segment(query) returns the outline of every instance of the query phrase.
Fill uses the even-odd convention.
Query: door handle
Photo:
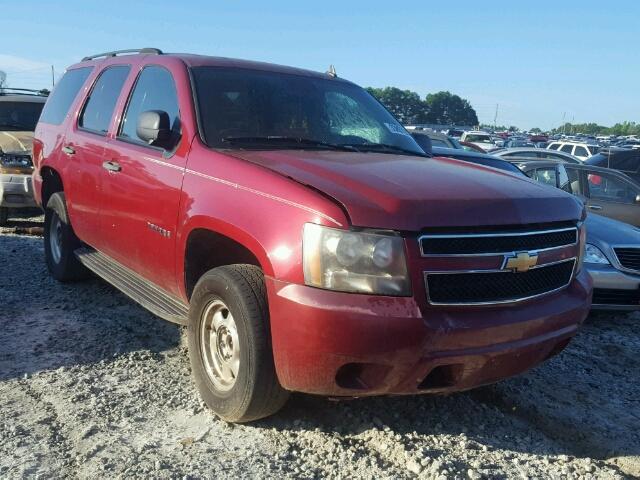
[[[63,153],[67,154],[68,155],[73,155],[76,153],[74,149],[72,147],[68,146],[64,146],[62,149]]]
[[[110,172],[120,172],[121,170],[121,166],[117,162],[111,161],[104,161],[102,165],[104,169],[108,170]]]
[[[588,208],[592,210],[602,210],[602,206],[596,205],[589,205]]]

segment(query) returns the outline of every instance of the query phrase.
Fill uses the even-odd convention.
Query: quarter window
[[[43,109],[39,121],[47,124],[60,125],[64,120],[68,112],[70,107],[92,70],[92,67],[84,67],[67,71],[55,87],[48,99]]]
[[[151,110],[158,110],[166,112],[169,116],[173,133],[178,134],[180,130],[179,108],[175,84],[172,75],[167,69],[157,66],[150,66],[143,69],[137,80],[126,109],[119,135],[120,138],[140,142],[144,141],[137,136],[137,120],[141,113]]]
[[[130,71],[130,66],[111,66],[101,73],[92,90],[86,103],[78,123],[80,128],[102,134],[106,134],[119,96],[123,85]]]

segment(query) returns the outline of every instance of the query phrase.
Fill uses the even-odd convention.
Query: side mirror
[[[640,204],[640,194],[636,195],[635,199],[635,203]]]
[[[141,113],[138,118],[136,132],[138,137],[150,145],[165,147],[171,137],[171,132],[170,119],[168,113],[160,110],[149,110]]]

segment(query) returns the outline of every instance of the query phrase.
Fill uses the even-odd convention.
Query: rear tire
[[[4,226],[8,223],[9,209],[6,207],[0,207],[0,226]]]
[[[195,382],[205,403],[222,419],[232,422],[247,422],[269,416],[277,412],[286,402],[289,394],[279,384],[275,370],[269,332],[269,314],[262,270],[252,265],[237,264],[215,268],[204,274],[196,285],[190,303],[188,337],[189,354]]]
[[[65,196],[63,192],[57,192],[50,197],[45,210],[44,235],[45,259],[49,271],[55,279],[62,282],[81,279],[88,277],[88,271],[75,256],[74,251],[83,245],[75,234],[70,223],[66,207]]]

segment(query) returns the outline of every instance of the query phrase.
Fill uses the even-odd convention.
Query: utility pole
[[[52,89],[55,85],[55,74],[54,67],[55,66],[51,65],[51,75]]]
[[[566,112],[563,112],[562,121],[562,135],[565,135],[565,130],[566,124],[565,122]]]
[[[496,104],[496,108],[494,118],[494,131],[496,130],[497,126],[497,121],[499,108],[499,104]]]

